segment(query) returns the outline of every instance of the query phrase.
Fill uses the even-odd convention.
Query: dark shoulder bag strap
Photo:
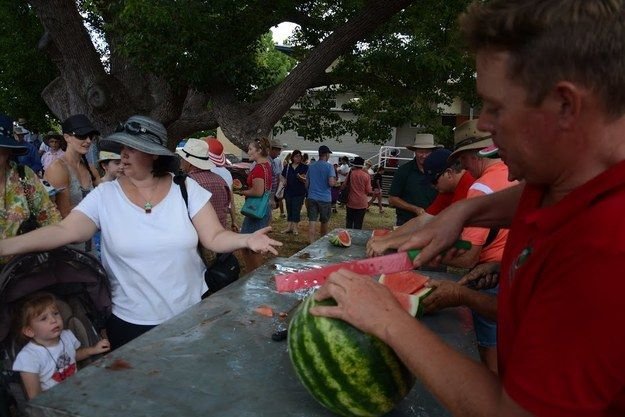
[[[186,186],[186,181],[187,175],[181,172],[177,174],[176,174],[173,179],[174,183],[178,185],[180,188],[183,199],[187,208],[187,214],[190,216],[188,212],[188,192]]]

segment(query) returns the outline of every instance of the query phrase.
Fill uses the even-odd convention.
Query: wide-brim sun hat
[[[478,119],[474,119],[465,122],[455,128],[454,133],[454,151],[449,157],[450,161],[458,157],[459,153],[470,150],[479,150],[490,147],[494,145],[491,134],[477,129]]]
[[[50,131],[44,135],[43,140],[44,143],[49,146],[49,140],[52,139],[58,139],[62,145],[64,141],[64,138],[62,134],[55,131]]]
[[[114,133],[104,138],[101,142],[102,146],[106,146],[111,142],[117,143],[142,152],[153,155],[172,156],[176,155],[167,148],[167,132],[163,124],[149,117],[136,115],[129,118],[124,124],[120,124]]]
[[[207,137],[204,139],[208,145],[209,152],[209,156],[210,160],[214,163],[216,167],[222,167],[226,165],[226,157],[225,157],[223,144],[215,137]]]
[[[0,114],[0,148],[9,149],[13,155],[19,156],[24,155],[28,153],[28,148],[25,144],[21,144],[14,139],[13,134],[13,120],[6,115]]]
[[[197,168],[204,170],[209,170],[215,168],[216,165],[211,161],[209,153],[209,147],[206,141],[199,139],[188,139],[184,147],[176,150],[176,152],[181,158]]]
[[[351,163],[350,165],[353,167],[363,168],[365,163],[365,160],[361,157],[355,157]]]
[[[431,150],[440,148],[443,146],[434,143],[434,136],[431,134],[416,134],[413,145],[407,145],[406,148],[412,151],[416,151],[418,149],[427,150]]]

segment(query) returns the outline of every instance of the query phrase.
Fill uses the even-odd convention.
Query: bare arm
[[[70,201],[69,188],[69,182],[70,180],[69,173],[63,162],[56,160],[49,167],[45,172],[44,178],[56,189],[61,189],[61,191],[56,194],[55,201],[62,218],[67,217],[72,209]]]
[[[440,401],[454,416],[500,416],[527,417],[531,415],[512,400],[506,393],[497,376],[481,364],[456,351],[423,325],[405,312],[386,288],[368,277],[359,275],[350,271],[342,270],[330,276],[315,297],[321,299],[332,297],[337,301],[337,306],[316,307],[311,310],[311,314],[340,318],[365,331],[375,335],[390,345],[412,372]]]
[[[265,191],[264,179],[260,178],[254,178],[252,181],[252,187],[246,190],[240,190],[240,194],[247,197],[259,197],[263,195]]]
[[[435,290],[422,301],[426,312],[433,312],[444,308],[460,306],[466,306],[480,314],[494,321],[497,319],[497,297],[468,288],[453,281],[445,280],[430,280],[427,285]]]
[[[425,209],[415,205],[409,203],[397,196],[389,196],[389,205],[403,210],[411,212],[418,216],[424,213]]]
[[[266,235],[271,229],[271,227],[267,227],[251,234],[241,234],[228,230],[224,229],[219,221],[212,204],[208,203],[192,218],[192,222],[198,234],[202,246],[217,253],[227,253],[238,249],[247,248],[260,253],[270,252],[277,256],[278,253],[274,246],[281,246],[281,243],[270,238]]]
[[[85,215],[78,211],[74,210],[64,219],[60,223],[43,227],[22,235],[0,241],[0,256],[7,256],[39,251],[54,249],[67,244],[86,241],[92,237],[97,230],[96,225]]]
[[[464,226],[497,227],[509,227],[517,207],[519,199],[525,184],[520,184],[489,195],[464,200],[454,203],[438,215],[419,231],[413,234],[409,241],[402,245],[398,250],[407,250],[415,248],[423,249],[415,260],[415,266],[421,266],[428,263],[446,249],[451,247],[460,235]],[[454,256],[454,249],[449,249],[448,254],[449,259]]]
[[[110,350],[110,342],[106,339],[102,339],[96,343],[96,345],[89,347],[81,348],[77,349],[76,354],[76,360],[81,361],[90,357],[97,354],[104,353]]]
[[[366,249],[366,253],[368,257],[383,255],[388,249],[396,249],[408,242],[412,234],[413,233],[419,230],[435,217],[427,213],[423,213],[422,215],[413,218],[388,234],[380,237],[373,237],[367,242]]]
[[[336,177],[332,176],[330,176],[328,180],[328,183],[330,187],[334,187],[336,185],[336,181],[337,181]]]
[[[20,376],[25,390],[28,398],[30,401],[42,392],[40,382],[39,375],[35,373],[25,372],[20,372]]]

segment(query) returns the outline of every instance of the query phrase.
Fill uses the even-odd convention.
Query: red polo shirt
[[[499,373],[508,394],[524,408],[538,416],[625,416],[625,229],[625,160],[576,189],[555,205],[541,208],[544,188],[526,185],[510,231],[502,263],[498,308],[498,345]]]
[[[467,192],[475,180],[471,174],[467,171],[465,171],[458,183],[453,193],[439,193],[431,205],[427,207],[426,212],[431,215],[437,215],[450,205],[467,197]]]

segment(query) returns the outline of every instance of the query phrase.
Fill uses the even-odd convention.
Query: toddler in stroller
[[[58,307],[56,297],[50,293],[40,292],[29,296],[22,304],[19,314],[19,321],[16,331],[21,331],[22,335],[29,340],[18,354],[13,365],[13,370],[20,372],[21,379],[28,398],[32,399],[42,391],[51,388],[74,374],[77,370],[76,362],[86,359],[94,355],[107,352],[110,348],[109,340],[103,339],[99,341],[92,347],[83,347],[71,330],[65,330],[62,317]]]
[[[24,302],[34,294],[43,291],[54,295],[55,304],[63,320],[63,328],[71,330],[82,347],[96,346],[99,342],[99,332],[104,328],[105,322],[111,311],[111,298],[108,278],[102,266],[95,257],[75,249],[63,247],[49,251],[22,255],[14,258],[1,270],[0,279],[0,399],[5,398],[5,404],[0,404],[0,416],[9,415],[17,415],[23,411],[26,399],[19,372],[13,371],[13,365],[18,353],[24,346],[25,342],[21,336],[22,329],[18,319]],[[88,363],[87,359],[77,365],[84,365]],[[66,346],[68,342],[62,341]]]

